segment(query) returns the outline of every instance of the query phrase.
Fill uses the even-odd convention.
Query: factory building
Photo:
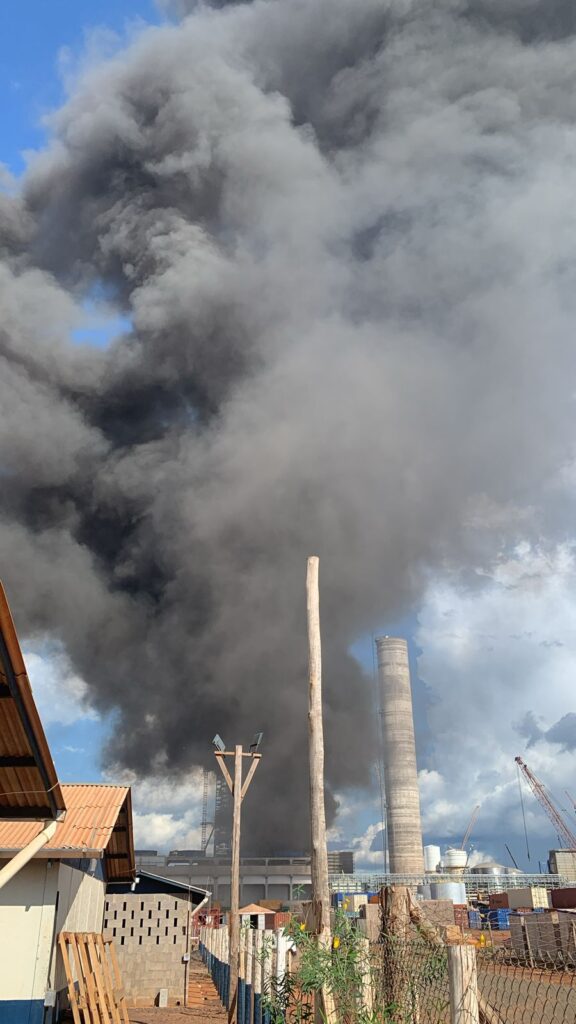
[[[405,639],[386,637],[376,639],[380,690],[387,828],[390,871],[394,874],[411,875],[424,875],[424,863],[412,704],[412,698],[407,644]]]
[[[549,850],[549,869],[552,874],[559,875],[570,881],[576,881],[576,850],[563,849],[559,850]]]
[[[250,857],[241,859],[241,892],[240,899],[242,903],[259,903],[263,900],[285,903],[295,900],[309,899],[311,891],[311,863],[309,857],[271,857],[265,858]],[[231,866],[229,858],[197,856],[183,857],[183,851],[173,851],[165,856],[154,851],[136,850],[136,868],[148,870],[169,878],[208,890],[213,894],[213,900],[225,909],[230,906],[230,876]]]
[[[216,780],[214,829],[214,857],[231,857],[232,841],[232,824],[233,802],[232,795],[223,777],[218,776]]]
[[[328,870],[329,874],[354,874],[354,851],[328,851]]]

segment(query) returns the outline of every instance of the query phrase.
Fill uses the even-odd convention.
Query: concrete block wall
[[[104,913],[104,935],[114,940],[128,1004],[134,1006],[149,1006],[154,1004],[161,989],[167,989],[169,1005],[184,1004],[186,966],[182,958],[188,952],[189,902],[173,895],[157,894],[146,895],[128,894],[107,894]]]

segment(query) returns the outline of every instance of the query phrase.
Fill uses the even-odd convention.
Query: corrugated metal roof
[[[3,587],[0,582],[0,818],[39,819],[56,818],[65,808],[65,802],[40,719],[36,708],[12,617]]]
[[[108,880],[132,879],[135,872],[135,863],[133,842],[131,796],[129,787],[99,784],[71,784],[62,786],[67,812],[63,821],[59,822],[54,837],[40,852],[40,856],[46,857],[51,853],[72,858],[89,855],[105,857]],[[30,821],[0,821],[0,852],[13,852],[25,846],[39,832],[39,823]]]

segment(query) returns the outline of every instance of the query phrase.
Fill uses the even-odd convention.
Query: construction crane
[[[463,839],[460,849],[464,850],[467,842],[470,837],[473,828],[476,822],[480,809],[481,805],[477,805],[474,809]]]
[[[530,770],[521,757],[516,757],[515,760],[529,784],[535,796],[547,814],[555,829],[558,835],[559,840],[569,849],[576,849],[576,837],[570,830],[564,821],[548,795],[543,785]]]
[[[210,785],[213,778],[213,773],[204,768],[203,773],[202,817],[201,828],[201,851],[205,853],[214,831],[214,824],[208,820],[208,804]],[[207,831],[211,825],[211,832]]]

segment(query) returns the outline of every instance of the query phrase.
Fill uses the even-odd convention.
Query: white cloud
[[[576,708],[574,693],[574,665],[576,657],[576,567],[573,551],[566,545],[549,554],[523,545],[475,590],[464,590],[448,580],[431,583],[421,610],[416,640],[422,651],[419,660],[419,674],[429,688],[432,703],[427,712],[434,743],[430,769],[420,774],[424,827],[426,832],[461,839],[475,803],[482,805],[477,827],[480,835],[493,834],[502,846],[502,832],[520,835],[523,829],[514,756],[520,753],[554,793],[562,795],[576,771],[576,754],[556,744],[541,740],[524,755],[527,740],[520,735],[519,725],[530,711],[545,730]],[[530,836],[550,840],[553,829],[530,793],[525,788],[525,804]]]
[[[149,813],[140,813],[134,810],[134,832],[136,848],[167,850],[172,849],[199,849],[201,844],[201,830],[198,824],[193,824],[187,814],[181,817],[166,813],[153,812]]]
[[[144,779],[139,779],[135,773],[127,770],[111,768],[107,773],[107,779],[131,786],[134,814],[135,844],[137,848],[153,848],[163,851],[180,848],[199,849],[201,844],[201,834],[203,787],[203,773],[201,768],[194,768],[182,775],[171,777],[161,771]],[[210,788],[208,806],[209,816],[213,817],[213,783]]]
[[[53,724],[70,725],[82,719],[98,719],[97,712],[88,705],[88,687],[84,680],[74,672],[64,651],[60,646],[52,642],[43,641],[38,643],[30,642],[23,644],[23,654],[35,701],[41,720],[45,726]]]

